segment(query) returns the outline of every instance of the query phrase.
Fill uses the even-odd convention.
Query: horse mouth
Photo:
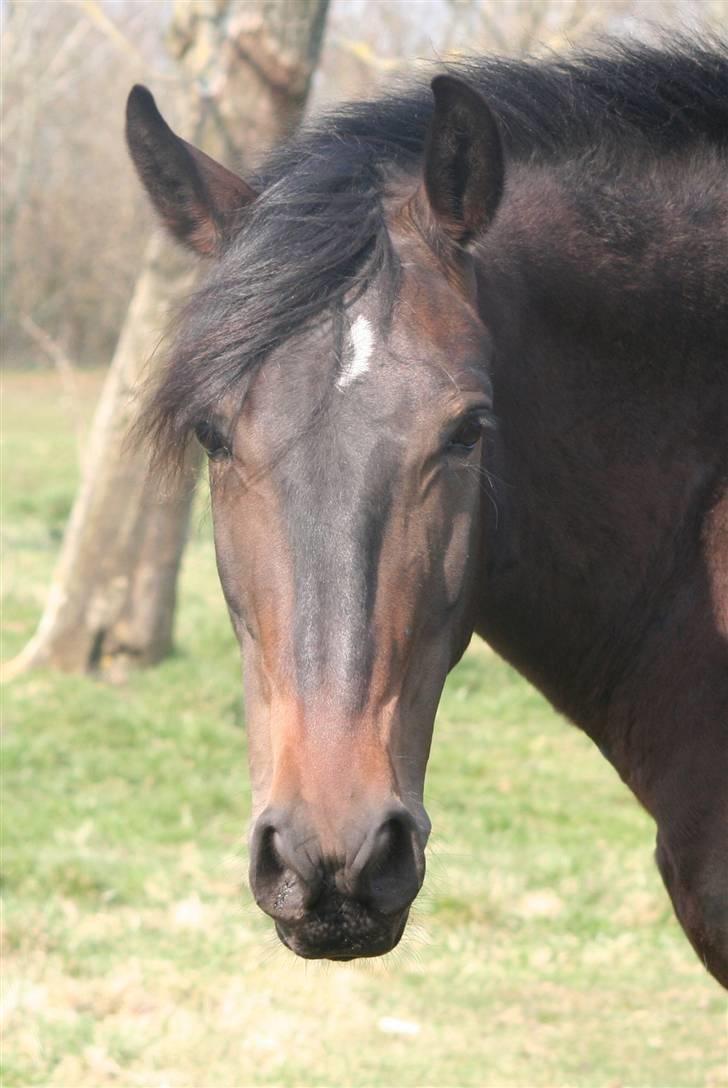
[[[278,920],[275,924],[276,932],[283,945],[302,959],[325,959],[337,962],[346,962],[361,958],[372,958],[385,955],[396,947],[404,932],[409,912],[409,907],[394,916],[370,915],[360,907],[356,907],[356,922],[339,908],[332,914],[316,913],[295,925],[285,926]]]

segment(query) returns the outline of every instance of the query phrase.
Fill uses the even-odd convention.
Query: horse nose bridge
[[[294,551],[295,612],[292,629],[292,644],[298,682],[306,697],[329,685],[335,685],[342,700],[350,705],[361,705],[369,682],[374,658],[371,634],[384,541],[386,536],[391,502],[387,486],[380,481],[376,485],[347,477],[339,492],[327,495],[326,508],[329,514],[312,524],[307,510],[307,534],[297,541]]]
[[[300,699],[300,711],[293,722],[285,722],[274,755],[275,764],[270,804],[278,804],[277,792],[284,798],[294,794],[305,799],[308,804],[327,811],[364,803],[368,798],[383,800],[396,790],[388,729],[372,714],[351,709],[335,684],[319,690],[308,700]]]

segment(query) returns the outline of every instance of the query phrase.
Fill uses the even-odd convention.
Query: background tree
[[[25,366],[36,345],[26,322],[42,329],[67,356],[77,362],[99,365],[111,356],[136,278],[145,242],[146,207],[140,188],[133,185],[121,135],[123,102],[130,83],[143,77],[172,92],[177,74],[161,44],[163,5],[120,5],[113,24],[100,7],[41,2],[2,4],[2,74],[0,166],[3,182],[0,282],[3,301],[0,323],[4,355]],[[179,97],[170,92],[175,120]]]
[[[156,232],[149,242],[93,424],[85,456],[83,480],[68,525],[58,566],[35,637],[9,667],[10,674],[40,663],[74,671],[100,670],[117,676],[133,664],[151,664],[167,654],[171,642],[177,574],[184,545],[199,457],[191,448],[185,472],[162,492],[146,472],[147,451],[129,448],[127,438],[140,409],[139,383],[148,372],[147,361],[162,355],[154,351],[173,305],[191,286],[189,261]],[[242,165],[292,130],[300,118],[321,47],[328,0],[176,0],[168,38],[169,50],[184,74],[188,92],[179,123],[185,134],[215,157]],[[107,19],[102,9],[90,5],[97,18]]]

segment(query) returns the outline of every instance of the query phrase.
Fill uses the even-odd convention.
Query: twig
[[[330,39],[331,43],[342,50],[348,52],[368,68],[384,72],[394,72],[403,66],[404,60],[399,57],[386,57],[378,55],[369,43],[363,40],[355,40],[331,34]]]
[[[143,54],[136,45],[116,24],[101,7],[97,0],[69,0],[72,4],[80,10],[91,22],[95,26],[117,46],[131,58],[146,68],[146,62]]]

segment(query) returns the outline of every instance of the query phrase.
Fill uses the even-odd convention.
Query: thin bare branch
[[[120,49],[143,66],[146,66],[146,59],[136,46],[120,29],[101,7],[97,0],[68,0],[72,5],[82,11],[85,16],[106,36]]]

